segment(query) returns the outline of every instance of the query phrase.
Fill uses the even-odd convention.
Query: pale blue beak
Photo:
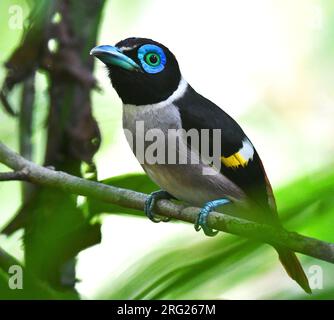
[[[116,47],[107,45],[102,45],[94,48],[90,51],[90,55],[92,55],[96,57],[104,63],[107,64],[117,66],[126,70],[133,71],[137,71],[142,72],[142,70],[138,64],[133,60],[120,51],[120,49]]]

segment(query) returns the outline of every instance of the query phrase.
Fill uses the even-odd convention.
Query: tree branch
[[[144,205],[147,195],[138,192],[106,185],[101,183],[91,181],[73,176],[61,171],[55,171],[38,165],[25,159],[5,146],[0,141],[0,162],[12,169],[19,172],[25,172],[24,178],[28,181],[43,186],[58,188],[70,193],[85,196],[91,197],[125,207],[139,210],[143,210]],[[209,227],[225,232],[257,240],[273,245],[284,246],[294,251],[322,260],[334,263],[334,244],[308,237],[282,229],[237,218],[220,213],[212,212],[209,217],[208,222]],[[186,208],[166,200],[162,200],[157,203],[157,213],[163,216],[187,222],[194,223],[198,214],[200,209],[191,207]]]
[[[27,176],[27,172],[24,170],[19,170],[21,171],[7,172],[1,172],[0,175],[0,181],[27,181],[28,177]]]

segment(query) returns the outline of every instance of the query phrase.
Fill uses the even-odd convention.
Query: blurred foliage
[[[122,299],[214,299],[233,289],[237,284],[241,286],[260,277],[266,277],[279,263],[274,250],[267,245],[263,245],[231,235],[224,234],[208,241],[190,245],[177,242],[172,249],[166,248],[165,244],[156,244],[154,250],[146,254],[127,270],[123,271],[123,276],[114,283],[105,285],[104,290],[100,293],[99,298]],[[317,172],[312,176],[299,179],[277,191],[277,198],[283,223],[288,229],[293,230],[328,241],[334,242],[332,228],[334,221],[334,172],[332,168],[327,168],[322,172]],[[302,256],[302,261],[306,271],[311,264],[320,265],[324,271],[324,288],[320,290],[315,289],[313,295],[309,296],[297,287],[290,291],[280,287],[275,278],[269,278],[265,286],[254,289],[261,292],[262,298],[297,299],[334,299],[334,292],[333,265],[310,257]],[[113,178],[109,182],[117,181],[117,185],[121,186],[130,184],[138,191],[146,191],[151,183],[147,176],[134,175]],[[107,212],[114,212],[114,207],[104,208]],[[138,183],[143,184],[143,189],[138,188]]]
[[[26,268],[35,274],[41,280],[51,284],[55,288],[63,286],[70,288],[74,285],[72,277],[67,275],[68,272],[64,271],[63,262],[69,260],[79,252],[101,241],[100,224],[98,223],[92,225],[79,208],[77,208],[76,197],[58,190],[47,188],[42,188],[30,201],[26,206],[30,213],[30,220],[25,231],[25,250],[29,252],[29,255],[26,254],[25,264]],[[49,270],[55,270],[50,275]],[[45,252],[50,252],[46,256]],[[66,263],[65,266],[71,267]]]
[[[19,113],[19,127],[24,122],[27,128],[33,125],[34,115],[39,109],[31,107],[36,104],[34,97],[35,75],[37,69],[45,73],[48,83],[48,115],[45,123],[47,127],[46,139],[48,143],[43,151],[44,165],[52,166],[56,169],[65,171],[74,175],[81,176],[81,166],[83,162],[92,163],[92,159],[99,146],[100,137],[98,127],[92,115],[90,91],[96,86],[93,74],[93,60],[87,52],[95,45],[100,20],[103,8],[104,0],[96,0],[86,3],[71,1],[32,1],[27,25],[23,28],[23,6],[8,4],[7,15],[8,29],[24,29],[21,40],[16,46],[5,64],[7,71],[1,90],[1,102],[8,114],[14,117]],[[16,215],[2,232],[7,235],[19,229],[24,229],[24,258],[25,272],[49,286],[52,291],[57,290],[68,293],[73,297],[79,296],[75,289],[76,277],[75,273],[76,255],[88,247],[101,242],[100,223],[92,224],[77,205],[75,196],[62,191],[45,188],[33,188],[21,201],[21,206]],[[19,111],[12,111],[11,103],[7,103],[12,89],[16,86],[24,87],[22,98],[14,105]],[[18,132],[20,143],[24,141],[25,149],[34,151],[33,144],[34,140],[30,135],[31,129]],[[34,298],[36,296],[29,289],[29,281],[25,278],[26,295],[30,292]],[[49,45],[51,40],[58,43],[57,50],[51,50]],[[52,18],[57,14],[61,18],[56,21]],[[28,77],[32,85],[27,86]],[[27,116],[25,120],[23,114]]]

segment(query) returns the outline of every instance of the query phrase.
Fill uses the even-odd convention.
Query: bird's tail
[[[311,288],[310,288],[308,280],[302,267],[297,257],[294,252],[290,250],[283,247],[276,247],[276,249],[279,255],[279,258],[282,264],[290,277],[294,280],[303,288],[306,293],[311,294],[312,292]]]

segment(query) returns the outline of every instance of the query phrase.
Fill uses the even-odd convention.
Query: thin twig
[[[0,141],[0,162],[14,170],[19,171],[23,169],[27,172],[26,177],[27,181],[44,186],[58,188],[73,194],[81,195],[91,197],[125,207],[139,210],[143,210],[144,205],[147,195],[126,189],[118,188],[76,177],[63,172],[51,170],[36,164],[25,159],[5,146]],[[212,212],[209,217],[208,224],[211,228],[233,234],[257,240],[274,245],[284,246],[294,251],[326,261],[334,263],[334,244],[301,235],[293,232],[289,232],[281,228],[276,228],[269,225],[261,224],[237,218],[217,212]],[[199,208],[186,207],[178,205],[166,200],[162,200],[157,203],[157,213],[163,216],[189,222],[194,223],[199,212]]]
[[[17,114],[13,109],[7,99],[6,91],[3,87],[0,91],[0,101],[3,106],[4,110],[11,116],[17,116]]]
[[[28,181],[28,179],[27,172],[24,170],[19,170],[21,171],[7,172],[1,172],[0,175],[0,181]]]

